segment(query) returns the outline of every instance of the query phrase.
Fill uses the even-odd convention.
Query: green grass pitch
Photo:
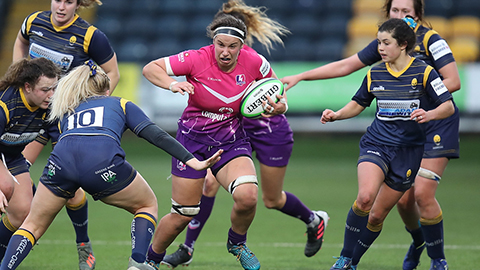
[[[312,210],[326,210],[331,218],[325,234],[323,247],[315,257],[307,258],[303,255],[305,240],[305,225],[300,221],[273,210],[267,210],[259,199],[256,217],[248,233],[248,246],[257,254],[263,269],[282,270],[292,270],[329,269],[339,254],[342,246],[344,225],[347,212],[355,199],[357,190],[356,164],[360,134],[341,135],[297,134],[295,138],[294,151],[287,172],[284,189],[295,194]],[[478,230],[480,221],[479,213],[480,205],[480,141],[477,135],[461,135],[461,159],[450,161],[437,192],[437,197],[443,209],[445,232],[445,251],[451,269],[475,269],[480,262],[480,234]],[[89,196],[89,232],[97,262],[96,270],[126,269],[131,249],[129,231],[132,216],[125,211],[94,201]],[[196,245],[193,262],[188,270],[219,269],[241,269],[240,263],[225,248],[228,229],[230,225],[229,216],[232,204],[231,196],[226,191],[220,190],[213,212]],[[24,270],[49,269],[78,269],[74,231],[66,213],[62,210],[49,229],[19,268]],[[122,143],[127,154],[127,159],[148,181],[156,193],[159,204],[159,216],[163,216],[170,208],[171,181],[167,179],[169,175],[170,156],[140,139],[127,136]],[[411,240],[404,227],[395,208],[385,222],[382,233],[360,262],[359,269],[377,270],[395,270],[400,269],[406,251]],[[47,147],[32,169],[32,178],[37,182],[48,153]],[[424,251],[418,270],[429,269],[430,260]],[[183,232],[169,249],[168,253],[173,252],[184,239]]]

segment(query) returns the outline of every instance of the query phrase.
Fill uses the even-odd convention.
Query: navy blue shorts
[[[377,144],[362,137],[359,144],[360,152],[358,163],[365,162],[371,162],[379,166],[385,174],[385,183],[392,189],[402,192],[408,190],[413,184],[421,163],[424,146],[399,147]]]
[[[13,176],[15,176],[24,173],[29,172],[29,168],[27,163],[25,157],[21,154],[14,155],[4,154],[4,159],[6,166],[7,164],[8,169]]]
[[[245,156],[251,158],[252,149],[248,138],[240,139],[232,143],[226,144],[219,146],[209,146],[196,141],[192,140],[178,131],[176,139],[200,161],[204,160],[210,157],[220,149],[224,150],[219,161],[211,167],[211,170],[214,175],[230,161],[236,157]],[[172,164],[171,173],[176,176],[193,179],[204,178],[207,172],[206,170],[201,171],[197,171],[184,164],[183,162],[172,156]]]
[[[451,116],[445,119],[435,121],[431,121],[426,124],[426,142],[424,148],[424,158],[431,158],[446,157],[449,159],[454,159],[459,158],[459,112],[457,107],[455,113]]]
[[[74,135],[64,137],[57,143],[48,160],[40,180],[43,184],[57,196],[65,198],[73,198],[76,190],[81,187],[87,192],[96,200],[100,199],[113,194],[121,190],[130,184],[136,176],[137,172],[125,159],[125,154],[118,142],[111,138],[106,136],[75,136]]]

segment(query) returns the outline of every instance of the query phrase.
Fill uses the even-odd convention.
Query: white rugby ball
[[[265,111],[262,105],[263,101],[268,101],[267,96],[276,102],[278,101],[276,94],[283,95],[284,91],[283,83],[279,80],[274,78],[265,78],[260,80],[259,80],[247,87],[247,88],[241,102],[241,114],[248,118],[257,118],[261,117],[261,114]]]

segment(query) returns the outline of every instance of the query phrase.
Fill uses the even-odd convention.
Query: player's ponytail
[[[64,77],[59,80],[57,88],[52,98],[51,107],[51,111],[48,120],[53,121],[60,119],[66,114],[72,114],[81,102],[85,101],[89,97],[105,95],[111,86],[108,77],[101,67],[98,66],[90,60],[84,65],[79,66],[75,68]]]
[[[224,3],[218,13],[215,15],[214,20],[207,30],[209,30],[214,23],[224,17],[231,16],[243,22],[246,27],[246,35],[245,44],[252,46],[254,37],[263,45],[268,52],[273,47],[273,43],[278,43],[283,44],[281,37],[291,32],[288,29],[279,23],[269,18],[265,13],[266,7],[252,7],[247,5],[241,0],[229,0],[228,2]]]

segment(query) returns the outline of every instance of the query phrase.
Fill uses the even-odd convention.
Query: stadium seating
[[[348,56],[358,51],[375,38],[379,23],[383,21],[382,7],[385,0],[244,0],[246,4],[254,6],[264,6],[268,16],[286,26],[293,34],[284,37],[285,47],[276,44],[269,54],[258,42],[252,47],[272,61],[331,61],[339,58],[339,51],[344,52],[340,55]],[[98,8],[97,21],[93,23],[108,36],[115,49],[125,51],[130,48],[136,51],[130,55],[118,58],[146,61],[183,50],[197,48],[210,44],[211,40],[206,37],[206,28],[225,0],[192,1],[188,0],[136,0],[135,5],[129,0],[103,0],[103,5]],[[426,21],[449,42],[455,38],[468,36],[480,41],[480,23],[476,22],[480,17],[480,0],[425,0]],[[139,42],[143,42],[148,49],[146,53],[141,53]],[[473,20],[467,21],[465,16],[474,14]],[[475,53],[469,53],[465,55],[475,55]]]
[[[378,17],[367,15],[363,15],[359,16],[355,16],[348,22],[347,31],[349,39],[355,39],[359,37],[370,37],[371,39],[376,38],[376,35],[380,21]]]
[[[454,56],[457,63],[461,63],[479,61],[480,51],[480,45],[479,41],[469,38],[461,37],[452,39],[449,43],[449,45],[452,51]]]
[[[353,16],[357,16],[366,15],[375,16],[379,18],[383,17],[383,12],[382,7],[383,9],[384,0],[353,0],[352,7]]]
[[[438,16],[428,16],[424,18],[425,24],[426,26],[430,27],[434,30],[439,33],[440,36],[448,41],[451,36],[451,24],[449,20],[444,17]]]
[[[458,37],[467,38],[471,38],[475,40],[480,40],[480,18],[472,16],[456,16],[450,19],[451,22],[452,32],[452,38],[460,38]]]

